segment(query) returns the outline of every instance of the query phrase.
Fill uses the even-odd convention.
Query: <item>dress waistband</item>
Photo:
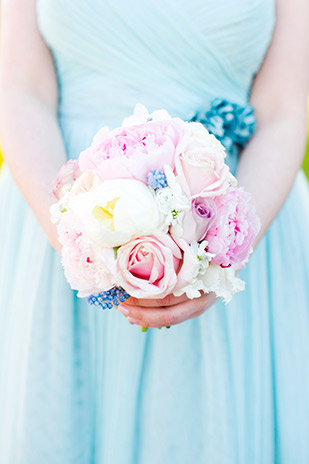
[[[216,98],[209,103],[208,107],[196,113],[190,120],[190,122],[199,122],[203,124],[207,130],[219,139],[229,153],[232,154],[245,146],[253,135],[256,127],[256,118],[254,114],[254,108],[249,104],[245,106],[241,106],[235,103],[232,103],[224,99]]]

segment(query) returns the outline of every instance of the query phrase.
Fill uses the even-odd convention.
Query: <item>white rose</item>
[[[102,181],[99,185],[95,185],[90,191],[78,194],[70,198],[68,207],[79,219],[84,224],[86,232],[90,238],[96,243],[104,247],[117,247],[129,241],[133,238],[137,236],[149,234],[161,229],[163,220],[156,203],[153,195],[146,185],[141,181],[130,179],[120,179],[118,180],[112,180]]]
[[[176,162],[176,171],[178,175],[184,177],[190,195],[194,197],[210,197],[224,194],[229,186],[238,184],[235,178],[230,172],[229,167],[224,163],[225,155],[225,150],[222,144],[217,140],[215,136],[209,133],[201,123],[190,122],[191,135],[185,148]]]
[[[214,255],[205,251],[207,240],[200,243],[195,241],[186,247],[186,251],[191,254],[190,267],[195,268],[195,272],[190,279],[190,283],[181,288],[176,290],[173,294],[176,296],[180,296],[185,293],[188,298],[191,299],[199,297],[201,295],[201,291],[207,291],[203,281],[203,276],[209,266],[210,262]],[[183,244],[184,242],[181,238],[179,243]],[[187,255],[185,255],[186,260]],[[193,264],[195,261],[195,265]]]

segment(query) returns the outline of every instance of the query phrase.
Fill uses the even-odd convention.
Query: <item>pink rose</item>
[[[114,250],[93,245],[88,240],[78,221],[69,212],[63,214],[62,219],[57,228],[60,242],[62,245],[62,262],[66,278],[73,289],[78,290],[78,296],[82,297],[108,290],[115,285],[116,267],[116,261],[114,255]]]
[[[189,211],[185,212],[182,224],[182,232],[181,237],[189,243],[191,243],[194,241],[202,241],[215,219],[217,209],[215,201],[211,198],[196,197],[192,200],[191,204],[191,208]],[[172,230],[172,236],[173,234],[173,228]]]
[[[182,256],[182,252],[170,236],[162,233],[158,233],[152,235],[140,237],[120,247],[118,251],[118,260],[117,267],[118,271],[117,278],[117,284],[122,286],[129,294],[137,298],[163,298],[172,292],[177,282],[177,271],[181,263]]]
[[[228,267],[233,264],[239,264],[241,266],[247,261],[252,248],[253,242],[260,228],[260,222],[253,207],[249,204],[250,195],[241,188],[230,187],[226,194],[214,198],[217,208],[217,214],[214,222],[209,229],[204,240],[208,241],[207,251],[216,254],[212,262],[223,267]]]
[[[163,170],[165,164],[169,164],[174,169],[175,159],[180,153],[186,141],[186,134],[188,129],[188,125],[180,119],[174,118],[166,120],[154,120],[143,124],[127,127],[122,127],[111,131],[106,127],[102,128],[94,138],[92,145],[80,154],[79,161],[79,166],[82,171],[89,170],[96,170],[103,180],[114,179],[133,178],[147,183],[147,174],[152,170]]]
[[[81,171],[79,168],[78,161],[70,159],[69,161],[62,166],[55,180],[54,185],[55,185],[52,190],[53,194],[57,200],[61,199],[70,188],[73,184],[76,179],[81,175]]]
[[[224,148],[220,142],[204,128],[203,124],[197,123],[190,123],[188,128],[192,131],[186,146],[179,157],[176,161],[176,173],[185,179],[187,194],[192,196],[211,197],[225,193],[229,186],[237,183],[235,179],[230,172],[229,167],[224,163],[225,155]]]

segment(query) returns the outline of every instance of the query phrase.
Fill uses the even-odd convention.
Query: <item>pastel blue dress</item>
[[[77,298],[65,280],[59,257],[49,244],[37,221],[6,170],[0,183],[0,464],[308,464],[309,460],[309,266],[309,192],[301,172],[284,206],[256,250],[241,277],[247,282],[246,291],[236,295],[227,307],[219,302],[201,316],[171,328],[142,333],[139,327],[133,326],[117,311],[100,311]],[[89,145],[94,134],[102,125],[117,126],[131,113],[136,102],[142,102],[150,111],[164,107],[171,115],[187,119],[216,96],[246,106],[253,77],[260,67],[270,42],[275,21],[274,0],[177,0],[88,0],[37,0],[38,27],[54,56],[60,87],[59,122],[69,157],[77,157],[80,151]],[[235,166],[238,158],[229,160]]]

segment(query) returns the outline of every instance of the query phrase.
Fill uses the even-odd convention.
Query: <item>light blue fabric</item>
[[[65,280],[59,260],[8,173],[4,171],[0,187],[0,463],[5,464],[302,464],[309,463],[309,309],[308,266],[309,194],[304,178],[300,173],[287,201],[242,274],[247,283],[246,291],[235,296],[228,306],[218,303],[203,315],[170,329],[154,330],[143,333],[116,311],[98,311],[74,295]],[[103,124],[117,126],[132,110],[136,102],[144,103],[151,110],[165,107],[172,115],[187,119],[204,107],[204,103],[218,97],[242,105],[246,104],[253,76],[258,71],[271,38],[275,17],[273,0],[194,0],[189,1],[159,0],[90,0],[39,0],[37,4],[39,27],[55,58],[60,88],[59,119],[68,155],[76,157],[90,142],[95,131]]]

